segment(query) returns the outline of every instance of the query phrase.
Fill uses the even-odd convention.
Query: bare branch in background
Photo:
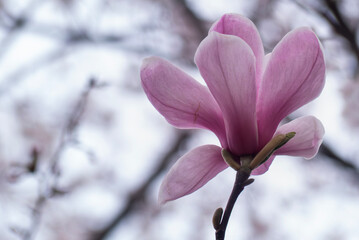
[[[322,0],[320,7],[316,7],[312,8],[306,5],[299,2],[300,1],[295,1],[298,6],[306,10],[313,10],[319,14],[329,24],[336,34],[342,37],[347,43],[351,51],[348,53],[353,54],[357,62],[355,70],[355,75],[359,74],[359,46],[357,40],[357,31],[358,29],[351,27],[348,21],[340,10],[339,1],[335,0]]]
[[[61,48],[60,48],[45,54],[36,60],[29,63],[24,66],[20,67],[4,79],[7,79],[4,81],[5,82],[0,84],[0,97],[4,96],[9,91],[18,84],[30,73],[38,69],[39,69],[43,68],[57,60],[63,57],[68,53],[65,49]]]
[[[8,27],[9,31],[0,45],[0,59],[17,39],[15,34],[25,30],[38,35],[52,38],[60,43],[59,47],[35,59],[28,63],[18,67],[14,72],[10,73],[0,85],[0,96],[4,95],[12,88],[16,86],[30,73],[45,67],[69,54],[73,54],[74,52],[72,47],[87,43],[100,44],[104,45],[109,44],[117,44],[111,47],[119,47],[118,44],[123,43],[126,39],[136,38],[135,35],[108,34],[100,33],[93,34],[87,29],[64,29],[44,23],[31,23],[30,15],[39,6],[41,1],[33,1],[28,8],[24,10],[24,14],[18,16],[14,16],[3,9],[3,15],[8,16],[9,20]],[[184,41],[183,50],[180,52],[182,60],[184,58],[187,63],[194,64],[193,59],[193,55],[199,43],[207,35],[207,28],[204,22],[199,18],[195,14],[184,0],[174,0],[170,3],[166,3],[176,17],[175,17],[178,30]],[[135,53],[145,53],[147,50],[124,45],[119,49]]]
[[[177,10],[182,17],[183,18],[189,23],[188,25],[195,29],[196,29],[197,34],[199,39],[203,39],[207,34],[209,29],[205,26],[205,22],[198,17],[192,9],[191,9],[186,0],[174,0],[174,1],[177,5]]]
[[[359,169],[356,165],[349,161],[344,159],[335,153],[334,150],[329,147],[326,143],[322,143],[322,144],[319,150],[319,154],[329,158],[335,164],[340,167],[344,170],[349,170],[356,178],[359,182]]]
[[[257,3],[253,11],[249,17],[253,22],[256,26],[257,24],[257,23],[267,18],[272,14],[272,10],[273,6],[276,2],[276,0],[260,0],[262,1],[257,1]]]
[[[327,9],[327,11],[325,11],[317,9],[318,13],[322,15],[332,27],[335,32],[339,35],[346,39],[352,51],[356,58],[357,62],[357,67],[356,72],[358,72],[359,56],[359,47],[357,43],[356,30],[351,28],[348,23],[339,9],[338,5],[338,1],[332,0],[324,0],[324,3]]]
[[[41,1],[36,0],[32,0],[28,5],[22,12],[19,16],[15,16],[9,12],[6,8],[6,4],[2,4],[0,12],[2,19],[0,22],[7,30],[7,33],[5,37],[1,40],[0,45],[0,58],[5,54],[7,50],[11,48],[11,44],[16,40],[17,34],[18,33],[25,28],[28,23],[29,16],[36,10],[36,8],[40,6]]]
[[[57,166],[61,156],[61,154],[69,143],[73,140],[73,136],[76,130],[80,123],[81,118],[85,110],[90,92],[95,88],[99,86],[95,79],[90,79],[86,88],[83,92],[69,117],[61,133],[58,145],[49,161],[49,165],[46,173],[45,174],[46,178],[40,183],[45,185],[40,190],[40,192],[32,211],[32,217],[31,226],[25,233],[22,240],[29,240],[33,239],[36,233],[38,228],[41,221],[41,217],[43,213],[43,209],[46,203],[47,199],[52,197],[60,192],[57,188],[57,184],[60,174]]]
[[[199,18],[196,14],[191,8],[186,0],[173,0],[171,1],[163,1],[164,6],[171,12],[171,20],[173,23],[169,31],[173,32],[178,35],[183,39],[183,43],[181,47],[180,56],[190,65],[194,66],[194,54],[199,44],[206,36],[208,32],[208,28],[203,20]]]
[[[138,188],[129,195],[124,206],[115,216],[109,223],[105,228],[98,232],[90,234],[94,236],[91,240],[102,240],[109,236],[114,229],[123,222],[124,219],[128,217],[136,211],[138,206],[146,200],[147,193],[149,188],[157,177],[161,175],[165,170],[167,170],[169,165],[175,157],[178,157],[180,151],[183,147],[190,139],[192,135],[189,131],[185,131],[181,130],[183,131],[178,132],[176,138],[170,147],[168,147],[168,151],[160,158],[157,165],[154,169],[152,173],[148,176]]]
[[[42,38],[49,40],[57,46],[53,49],[33,56],[31,60],[21,65],[17,64],[13,64],[15,68],[7,71],[8,75],[2,74],[0,85],[0,98],[5,101],[12,91],[22,87],[21,83],[30,76],[33,72],[47,68],[50,64],[60,62],[65,59],[66,62],[70,54],[77,57],[77,53],[95,47],[108,47],[116,51],[114,58],[128,57],[135,61],[145,55],[159,55],[169,59],[178,61],[185,64],[189,67],[195,67],[193,60],[193,56],[199,43],[207,36],[209,22],[201,17],[201,13],[197,11],[192,5],[195,1],[187,0],[159,0],[153,1],[157,7],[161,8],[160,13],[164,13],[164,17],[157,14],[151,15],[150,20],[138,21],[133,27],[131,21],[140,16],[129,18],[121,11],[122,3],[133,4],[139,7],[141,1],[120,1],[119,11],[109,11],[109,15],[113,14],[117,14],[121,16],[119,23],[118,31],[114,30],[117,26],[112,23],[102,29],[102,19],[106,15],[100,11],[103,9],[91,10],[90,6],[81,6],[77,5],[77,1],[71,0],[54,0],[54,2],[63,2],[68,8],[73,7],[71,10],[65,9],[64,14],[62,12],[54,17],[55,21],[40,21],[37,20],[37,14],[44,8],[48,11],[52,11],[51,7],[60,7],[57,5],[45,5],[52,1],[47,2],[39,0],[29,1],[22,11],[13,11],[17,13],[11,13],[12,9],[7,7],[6,3],[11,4],[11,1],[0,1],[4,3],[0,7],[0,28],[3,30],[0,42],[0,60],[6,60],[7,54],[14,51],[18,42],[23,35],[29,35]],[[86,175],[88,177],[69,183],[70,187],[65,189],[61,189],[62,181],[66,176],[60,173],[59,161],[65,160],[65,155],[71,145],[71,149],[77,143],[73,141],[76,136],[74,135],[84,118],[83,114],[89,99],[89,95],[93,89],[100,86],[95,80],[90,80],[70,114],[68,119],[64,120],[64,126],[53,134],[51,140],[56,139],[55,151],[50,151],[53,149],[53,145],[44,148],[51,152],[50,157],[43,152],[40,148],[32,147],[32,143],[25,154],[31,152],[30,161],[25,157],[28,161],[24,164],[19,160],[21,168],[21,174],[16,174],[16,176],[26,176],[40,183],[40,187],[28,190],[34,192],[39,191],[39,194],[32,196],[31,201],[32,210],[30,214],[31,226],[24,231],[22,226],[15,230],[17,224],[9,221],[10,228],[25,240],[34,240],[38,238],[46,238],[52,234],[56,235],[57,239],[67,239],[71,235],[72,239],[77,239],[76,233],[72,235],[73,231],[81,231],[86,237],[79,237],[78,239],[83,239],[90,235],[92,240],[97,240],[109,238],[112,233],[117,233],[116,229],[134,216],[137,216],[147,210],[155,212],[159,210],[153,207],[154,203],[149,201],[149,193],[153,188],[154,183],[168,168],[172,160],[178,156],[184,145],[186,145],[193,136],[190,132],[177,132],[173,140],[163,145],[164,151],[164,155],[158,155],[157,166],[150,166],[154,169],[148,172],[149,176],[133,176],[139,179],[140,186],[121,192],[120,197],[116,192],[121,186],[114,186],[106,190],[111,197],[116,199],[120,198],[124,203],[121,208],[112,213],[112,218],[109,219],[107,213],[105,218],[109,220],[100,231],[98,225],[94,227],[93,223],[97,224],[97,214],[87,215],[80,212],[70,216],[65,214],[59,218],[58,223],[66,222],[74,228],[68,231],[63,231],[65,228],[51,222],[53,219],[57,219],[54,214],[59,204],[64,204],[64,209],[67,209],[66,204],[71,204],[73,199],[61,198],[61,203],[56,202],[52,203],[56,196],[60,196],[67,193],[74,193],[79,185],[83,186],[86,181],[86,187],[90,188],[99,183],[99,178],[90,174]],[[359,64],[359,53],[356,33],[356,29],[350,26],[350,20],[342,11],[340,7],[341,1],[327,0],[323,0],[317,4],[318,8],[312,7],[309,9],[305,2],[300,2],[306,10],[310,10],[312,15],[318,15],[327,21],[334,31],[335,39],[341,39],[335,36],[340,36],[345,39],[344,43],[348,43],[348,54],[352,54]],[[283,1],[276,0],[262,0],[253,2],[250,6],[252,13],[250,18],[260,26],[267,26],[262,24],[267,20],[274,26],[276,30],[290,26],[290,22],[284,22],[275,18],[276,15],[275,6]],[[339,167],[332,168],[339,172],[350,173],[359,181],[359,167],[354,160],[350,161],[339,154],[335,145],[328,145],[325,141],[319,151],[318,158],[323,158],[330,160],[326,164],[332,164]],[[271,222],[267,222],[257,216],[253,216],[253,219],[247,223],[246,227],[253,228],[253,236],[258,235],[257,238],[270,235],[269,229],[272,227]],[[118,82],[122,94],[130,96],[129,92],[122,88],[123,86],[119,79],[125,78],[122,67],[126,68],[128,63],[119,61],[120,65],[117,70],[116,62],[114,65],[115,71],[111,72],[112,62],[106,63],[105,70],[112,73],[104,76],[115,79],[115,86]],[[272,49],[272,45],[280,35],[279,31],[272,31],[265,28],[269,34],[269,41],[264,42],[266,48]],[[89,11],[94,17],[96,24],[91,23],[92,19],[87,19],[90,23],[81,23],[81,19],[83,12],[78,13],[78,8],[84,7],[81,10]],[[136,108],[141,103],[136,100],[132,103],[131,101],[141,96],[137,95],[126,98],[121,96],[121,100],[124,100],[126,107],[131,107]],[[93,150],[93,156],[97,156],[97,150],[102,151],[101,147],[95,148],[91,146],[80,146],[81,154],[87,151],[90,156]],[[135,67],[131,68],[130,74],[133,78],[129,78],[131,83],[136,82],[138,87],[138,67],[136,62]],[[107,110],[116,117],[122,114],[122,103],[120,103],[117,109],[110,107]],[[21,115],[14,114],[15,118],[19,119],[23,122],[28,122],[29,127],[38,133],[40,130],[29,121],[24,120]],[[91,127],[96,127],[95,131],[106,129],[104,122],[99,123],[92,120]],[[102,105],[102,100],[95,99],[93,103],[99,106],[93,110],[94,115],[98,115],[98,110]],[[172,40],[166,40],[168,36],[173,37],[176,45],[172,49],[168,49],[167,42],[173,43]],[[76,216],[82,214],[78,219],[87,219],[76,226],[72,226],[72,221],[77,221]],[[154,221],[162,221],[160,216],[151,216],[149,225],[153,225]],[[205,221],[205,217],[201,216],[203,220],[196,222],[196,227],[200,226],[206,229]],[[20,134],[27,141],[33,142],[33,135]],[[106,171],[99,166],[90,166],[96,168],[99,174],[106,175]],[[38,121],[42,124],[50,129],[49,132],[53,131],[52,123]],[[120,118],[115,120],[118,127],[127,122]],[[92,72],[91,64],[87,64],[82,70]],[[27,207],[29,203],[13,206],[13,208]],[[5,113],[6,117],[12,117],[12,109]],[[121,167],[122,162],[118,163],[111,162],[116,168]],[[151,46],[158,44],[158,38],[160,43],[164,43],[165,47]],[[108,7],[112,7],[112,3],[117,1],[106,1]],[[55,211],[47,208],[52,204],[55,204]],[[4,105],[4,109],[9,108],[15,108],[10,104]],[[61,102],[56,105],[51,105],[51,107],[62,107]],[[49,221],[53,226],[43,228]],[[48,116],[47,109],[43,109],[44,116]],[[27,193],[21,192],[16,194],[21,197]],[[23,96],[22,94],[15,95],[22,100]],[[129,231],[138,231],[138,229],[132,227]],[[150,31],[148,40],[145,30]],[[7,225],[3,224],[5,227],[3,232],[8,231]],[[74,66],[70,66],[68,71],[73,71]],[[83,193],[80,193],[81,196],[75,196],[74,199],[81,198]],[[147,239],[158,239],[151,235]],[[102,54],[104,53],[96,50],[95,54]],[[0,238],[2,240],[1,229],[2,225],[0,225]],[[75,172],[75,180],[80,175]],[[16,183],[12,183],[11,188],[16,187]],[[129,161],[125,156],[122,161]],[[60,138],[57,134],[59,130],[61,134]],[[121,21],[127,21],[123,26]],[[33,91],[30,88],[24,91]],[[85,156],[84,161],[89,160]],[[150,26],[148,30],[144,28]],[[157,34],[158,29],[161,34]],[[19,57],[23,57],[20,52]],[[32,110],[30,106],[28,112]],[[9,163],[13,160],[9,158]],[[101,185],[101,189],[106,188]],[[37,117],[30,114],[33,118]],[[62,235],[58,236],[59,231]],[[111,20],[108,17],[106,21]],[[83,156],[78,157],[81,160]],[[119,139],[123,136],[120,134]],[[73,156],[71,152],[69,156]],[[141,226],[140,222],[137,226]],[[139,232],[137,236],[141,236]],[[80,19],[79,23],[76,21]],[[45,159],[49,161],[42,161]],[[123,177],[118,175],[116,177]],[[0,224],[2,220],[0,217]]]
[[[350,161],[343,158],[336,153],[335,152],[326,142],[323,142],[320,147],[318,152],[319,156],[316,156],[316,158],[321,157],[325,157],[329,158],[332,162],[334,164],[339,167],[343,170],[349,170],[355,177],[359,182],[359,167],[354,164]],[[289,116],[284,119],[284,121],[288,123],[294,119]]]

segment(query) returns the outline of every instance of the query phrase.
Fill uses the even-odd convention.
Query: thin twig
[[[26,27],[26,26],[29,22],[28,20],[30,15],[43,3],[43,1],[35,0],[33,0],[28,4],[18,16],[14,16],[4,8],[1,10],[3,15],[10,21],[10,25],[4,26],[7,30],[7,32],[5,36],[1,39],[0,44],[0,58],[2,58],[6,52],[10,49],[11,43],[12,45],[15,41],[18,35],[17,33]]]
[[[57,170],[57,165],[60,158],[61,154],[65,148],[69,143],[75,131],[79,124],[84,111],[88,101],[88,97],[92,89],[97,86],[97,85],[94,79],[90,79],[89,83],[75,106],[66,123],[62,131],[58,145],[50,159],[49,166],[45,174],[45,178],[42,182],[45,186],[41,190],[33,208],[32,213],[32,219],[30,228],[24,233],[23,240],[29,240],[33,239],[37,231],[40,224],[44,206],[45,206],[47,199],[53,196],[58,193],[57,189],[57,185],[59,174]]]

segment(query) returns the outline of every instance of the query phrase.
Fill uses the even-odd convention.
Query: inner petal
[[[255,108],[256,104],[255,62],[255,57],[250,47],[241,39],[235,36],[220,34],[216,32],[212,32],[201,43],[195,55],[195,61],[199,69],[201,74],[222,111],[224,119],[228,143],[230,151],[236,155],[251,154],[255,152],[257,148],[257,132]]]

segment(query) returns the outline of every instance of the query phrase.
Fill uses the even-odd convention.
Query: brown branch
[[[344,170],[348,170],[352,172],[353,174],[358,180],[359,182],[359,169],[356,165],[349,161],[344,159],[335,153],[326,143],[322,143],[322,144],[319,150],[319,154],[320,154],[323,156],[327,157],[335,164],[340,167]]]
[[[325,10],[316,8],[315,11],[326,20],[335,32],[340,36],[346,40],[354,55],[357,61],[356,73],[359,71],[359,48],[356,35],[356,30],[351,28],[346,20],[342,14],[338,6],[338,1],[334,0],[324,0],[323,2],[325,6]]]
[[[216,240],[224,240],[227,227],[231,213],[233,209],[234,205],[237,200],[238,197],[247,185],[251,184],[254,180],[253,179],[249,180],[248,179],[250,176],[251,170],[247,167],[241,167],[238,172],[237,170],[235,182],[230,196],[227,203],[223,216],[224,217],[220,216],[217,220],[217,223],[213,222],[216,226],[215,227],[216,232],[215,233]],[[214,220],[215,222],[215,217]]]
[[[171,14],[170,20],[172,21],[170,29],[167,30],[179,36],[182,40],[184,44],[181,47],[179,54],[183,62],[191,66],[195,66],[193,58],[195,53],[196,49],[201,41],[207,36],[208,31],[208,27],[205,21],[198,17],[195,11],[194,12],[187,0],[173,0],[169,1],[161,1],[163,5]]]
[[[92,234],[91,240],[100,240],[104,239],[118,226],[122,223],[125,218],[126,218],[132,213],[136,211],[136,207],[142,202],[145,201],[147,194],[149,188],[154,181],[159,176],[165,171],[173,158],[177,157],[182,147],[187,143],[191,136],[190,132],[185,131],[181,131],[177,137],[163,157],[159,160],[158,164],[151,174],[143,182],[143,184],[138,187],[128,198],[125,205],[115,216],[109,223],[106,227],[99,231]]]
[[[198,17],[185,0],[174,0],[174,1],[177,5],[180,8],[182,17],[191,23],[190,26],[193,28],[195,28],[198,35],[200,39],[201,40],[207,36],[208,30],[203,21]]]

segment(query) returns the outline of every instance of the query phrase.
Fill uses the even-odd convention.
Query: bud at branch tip
[[[223,213],[223,209],[222,208],[218,208],[214,213],[212,220],[213,226],[215,230],[218,230],[220,227],[222,217]]]

